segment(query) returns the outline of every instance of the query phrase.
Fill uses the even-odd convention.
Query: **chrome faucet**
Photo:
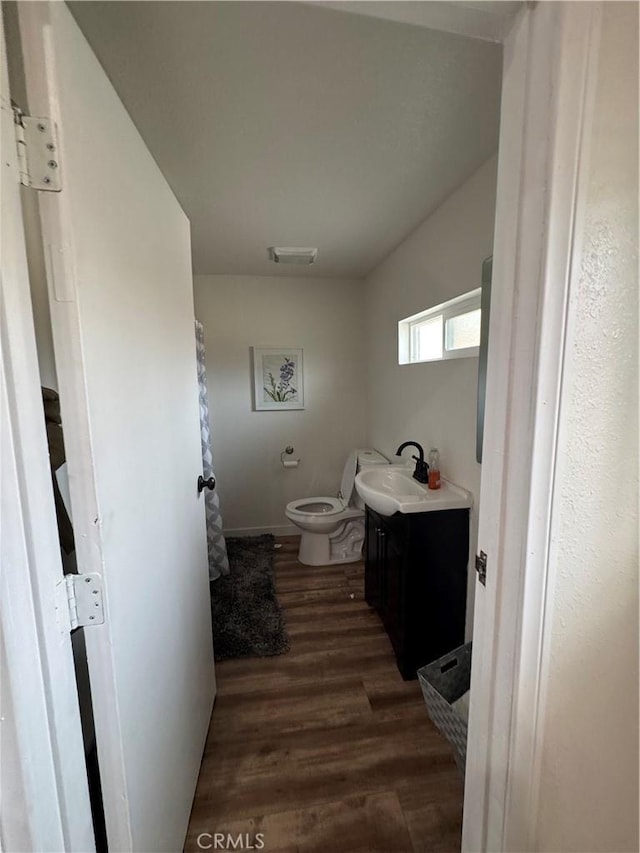
[[[424,457],[424,451],[421,445],[413,441],[406,441],[399,446],[396,452],[396,456],[400,456],[402,452],[406,447],[411,446],[415,447],[420,455],[411,457],[416,461],[416,466],[413,475],[414,479],[421,483],[428,483],[429,466]]]

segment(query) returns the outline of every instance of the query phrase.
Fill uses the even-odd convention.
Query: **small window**
[[[400,321],[398,327],[399,363],[404,364],[473,356],[478,356],[480,341],[481,311],[480,307],[481,287],[461,296]]]

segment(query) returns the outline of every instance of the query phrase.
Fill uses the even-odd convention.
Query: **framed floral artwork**
[[[280,410],[297,410],[304,409],[303,366],[303,350],[298,348],[252,347],[254,382],[254,407],[255,411]]]

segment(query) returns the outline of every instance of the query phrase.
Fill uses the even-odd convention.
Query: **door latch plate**
[[[478,575],[479,582],[486,587],[487,559],[487,555],[484,551],[480,551],[480,554],[475,556],[475,568]]]

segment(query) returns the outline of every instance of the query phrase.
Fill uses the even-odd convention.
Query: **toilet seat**
[[[309,524],[317,521],[320,525],[329,518],[334,517],[340,514],[342,519],[357,518],[363,515],[361,510],[351,505],[357,466],[357,451],[352,451],[348,456],[343,473],[340,492],[338,498],[322,496],[299,499],[288,503],[286,507],[286,515],[294,521],[293,515]]]
[[[345,507],[342,501],[336,498],[335,497],[313,497],[295,500],[287,504],[286,510],[305,516],[318,516],[325,517],[333,515],[343,511]]]
[[[328,529],[332,529],[341,522],[350,519],[364,517],[364,512],[355,506],[347,506],[339,499],[331,497],[322,496],[295,500],[287,504],[285,513],[288,518],[306,527],[316,529],[329,525]]]

